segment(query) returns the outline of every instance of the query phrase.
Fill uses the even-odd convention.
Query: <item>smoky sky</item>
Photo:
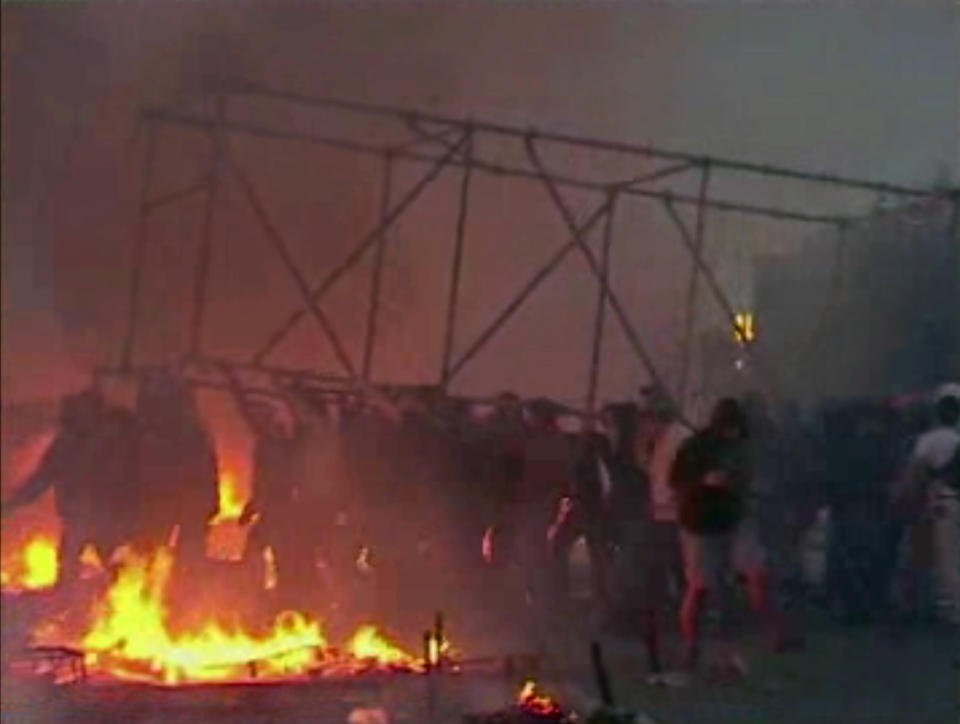
[[[244,76],[276,87],[491,119],[923,186],[958,174],[958,10],[952,1],[835,8],[806,3],[767,6],[733,3],[638,6],[592,3],[331,4],[243,3],[117,3],[3,6],[3,228],[3,399],[46,396],[79,383],[92,364],[115,361],[123,325],[130,251],[135,226],[143,135],[135,123],[139,107],[193,98],[206,74]],[[375,219],[378,188],[376,163],[238,141],[235,149],[312,281],[343,256]],[[457,181],[455,174],[436,185],[392,236],[377,374],[383,379],[428,379],[436,369]],[[463,389],[487,393],[506,386],[577,400],[583,387],[588,329],[596,297],[588,275],[572,267],[551,280],[462,380]],[[461,345],[479,330],[562,236],[563,227],[535,193],[478,179],[476,208],[470,212]],[[208,327],[216,350],[238,355],[257,343],[297,300],[289,281],[270,258],[237,189],[227,187],[217,213],[215,262]],[[624,210],[623,233],[645,239],[617,257],[614,279],[663,366],[670,368],[686,263],[648,209]],[[142,356],[158,358],[177,350],[190,289],[188,257],[197,240],[202,204],[189,201],[151,226],[152,251]],[[749,256],[778,240],[778,228],[717,219],[711,251],[733,296],[747,296]],[[201,168],[205,146],[174,130],[163,137],[158,182],[171,188]],[[360,349],[367,271],[332,294],[328,307],[352,351]],[[605,395],[626,394],[642,375],[622,339],[611,333],[601,389]],[[317,361],[330,353],[307,324],[285,349],[290,361]],[[760,201],[825,201],[800,192],[751,186]],[[588,199],[572,199],[579,214],[590,208]],[[749,236],[750,249],[725,244]]]

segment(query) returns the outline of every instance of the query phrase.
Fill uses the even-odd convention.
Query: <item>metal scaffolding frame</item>
[[[205,203],[195,268],[190,341],[184,364],[262,372],[275,380],[285,376],[344,391],[357,383],[372,384],[372,360],[376,344],[385,249],[391,228],[444,169],[460,169],[461,178],[446,301],[442,358],[436,385],[446,391],[452,381],[562,262],[576,249],[597,281],[598,295],[591,340],[589,371],[584,399],[587,412],[594,408],[601,366],[605,320],[608,307],[653,383],[668,388],[609,279],[610,253],[616,241],[614,213],[619,201],[629,197],[656,201],[674,226],[691,263],[685,303],[680,386],[672,393],[682,405],[687,393],[697,295],[701,277],[735,332],[740,332],[735,309],[703,257],[708,211],[723,211],[796,223],[822,225],[842,230],[857,220],[853,217],[813,213],[803,209],[758,205],[715,198],[709,193],[719,173],[728,172],[851,189],[898,198],[944,198],[954,205],[950,234],[956,237],[960,193],[959,189],[925,189],[708,156],[419,111],[276,90],[250,82],[218,80],[209,84],[208,97],[200,110],[158,106],[141,110],[140,119],[147,127],[135,248],[130,272],[129,315],[118,367],[108,372],[128,374],[142,367],[134,361],[149,215],[186,199],[203,194]],[[230,151],[229,138],[236,136],[280,140],[323,146],[379,157],[383,164],[379,219],[338,264],[313,284],[298,267],[256,189]],[[455,355],[458,304],[470,202],[471,179],[477,174],[536,182],[544,188],[570,235],[480,333]],[[285,317],[271,336],[245,362],[219,360],[211,366],[203,347],[203,330],[218,189],[227,177],[237,184],[260,226],[297,289],[302,303]],[[402,133],[400,143],[379,144],[335,134],[323,135],[245,122],[229,117],[228,104],[232,99],[269,100],[299,107],[380,119]],[[354,363],[320,304],[331,287],[372,252],[373,262],[362,361]],[[210,146],[210,163],[203,180],[160,195],[153,190],[159,127],[170,125],[203,133]],[[548,170],[540,154],[543,144],[657,162],[660,166],[638,175],[603,182]],[[340,370],[335,374],[270,367],[268,357],[302,320],[312,316],[335,354]],[[524,162],[506,163],[484,156],[478,143],[484,136],[516,141]],[[572,190],[596,193],[600,200],[585,220],[576,221],[565,193]],[[395,170],[400,163],[428,166],[425,174],[402,195],[394,193]],[[652,183],[696,173],[698,194],[688,195],[652,187]],[[602,240],[599,260],[586,239],[587,233],[602,222]],[[676,208],[691,207],[697,215],[694,230],[689,230]],[[745,346],[760,371],[765,367],[750,345]],[[207,386],[225,385],[230,381],[204,379]]]

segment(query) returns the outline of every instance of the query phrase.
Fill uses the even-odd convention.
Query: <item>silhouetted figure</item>
[[[664,612],[670,609],[673,591],[682,593],[684,576],[680,543],[677,505],[670,475],[679,449],[692,432],[678,418],[674,405],[664,395],[649,404],[642,414],[637,448],[638,458],[649,480],[648,518],[644,523],[640,547],[642,554],[639,564],[641,580],[639,607],[634,609],[634,614],[639,610],[650,672],[655,678],[663,673],[661,643],[664,626]]]
[[[910,456],[909,465],[899,490],[895,491],[895,504],[904,511],[913,568],[931,573],[937,612],[942,619],[960,628],[960,501],[960,406],[960,390],[947,386],[939,393],[935,408],[935,424],[917,438]]]
[[[316,554],[315,546],[320,528],[330,535],[333,522],[325,519],[334,511],[318,510],[306,487],[306,433],[302,424],[294,418],[284,418],[277,409],[249,415],[258,422],[254,430],[256,436],[253,454],[251,498],[241,517],[241,522],[247,522],[256,514],[257,520],[247,544],[248,555],[261,556],[267,547],[271,548],[276,568],[276,594],[281,606],[297,604],[316,582],[315,567]]]
[[[609,505],[614,483],[610,468],[612,455],[608,438],[601,432],[587,431],[579,438],[570,476],[570,486],[560,518],[556,521],[552,538],[559,576],[558,589],[561,595],[569,595],[569,556],[574,543],[581,537],[585,539],[590,559],[592,596],[598,611],[605,611],[609,601],[610,563],[613,538]]]
[[[176,543],[178,563],[191,570],[205,560],[208,523],[218,510],[218,473],[216,456],[212,442],[201,422],[193,393],[184,383],[172,375],[161,373],[145,376],[141,381],[136,403],[139,437],[138,479],[143,501],[140,532],[143,544],[150,550],[171,543]]]
[[[898,468],[897,447],[889,412],[881,403],[873,401],[856,401],[846,406],[832,420],[828,431],[831,454],[831,470],[827,492],[831,512],[832,530],[828,546],[827,589],[834,611],[847,623],[863,623],[873,619],[889,604],[890,561],[886,551],[890,524],[889,490]]]
[[[560,500],[569,486],[571,452],[569,443],[558,427],[559,406],[549,400],[539,399],[531,402],[528,408],[529,418],[522,451],[522,476],[511,515],[515,537],[517,560],[525,576],[527,601],[542,610],[556,593],[554,586],[556,579],[556,559],[551,554],[547,535]]]
[[[671,474],[677,495],[685,569],[686,589],[681,610],[681,626],[685,647],[685,663],[689,666],[697,664],[700,652],[700,623],[708,592],[723,593],[735,572],[746,578],[751,607],[766,618],[771,611],[763,554],[752,528],[744,525],[747,498],[752,480],[752,470],[749,457],[747,424],[744,412],[736,399],[723,399],[714,409],[709,426],[688,439],[680,449]],[[739,655],[733,652],[728,663],[742,670],[744,665]]]
[[[34,501],[50,488],[54,490],[56,508],[62,524],[58,583],[68,585],[75,581],[79,572],[79,557],[84,545],[93,545],[103,560],[107,560],[115,548],[131,540],[136,529],[139,497],[136,485],[136,432],[132,417],[124,410],[108,406],[98,391],[92,389],[62,399],[60,413],[60,429],[35,470],[4,505],[4,516]]]

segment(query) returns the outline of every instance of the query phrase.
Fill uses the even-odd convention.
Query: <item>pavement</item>
[[[649,683],[638,641],[625,637],[607,637],[602,640],[617,707],[636,711],[645,724],[956,724],[960,719],[960,673],[952,665],[952,641],[933,627],[897,632],[879,627],[845,628],[823,622],[812,628],[804,650],[778,655],[766,651],[759,640],[746,637],[739,647],[749,667],[745,677],[721,678],[698,674],[685,682]],[[357,710],[383,710],[393,724],[456,724],[466,712],[490,711],[509,704],[517,692],[519,672],[511,679],[495,676],[449,676],[430,684],[419,676],[352,682],[313,682],[295,685],[210,686],[169,690],[135,685],[82,684],[60,687],[5,674],[0,692],[0,722],[12,724],[160,724],[215,723],[244,724],[345,724]],[[586,642],[569,641],[549,652],[537,676],[541,690],[583,713],[599,705]]]

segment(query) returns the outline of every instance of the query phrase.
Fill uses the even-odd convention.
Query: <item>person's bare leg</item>
[[[705,586],[693,584],[688,584],[682,603],[680,613],[680,624],[684,645],[684,664],[687,668],[696,666],[699,660],[700,652],[700,626],[702,615],[708,592]]]

